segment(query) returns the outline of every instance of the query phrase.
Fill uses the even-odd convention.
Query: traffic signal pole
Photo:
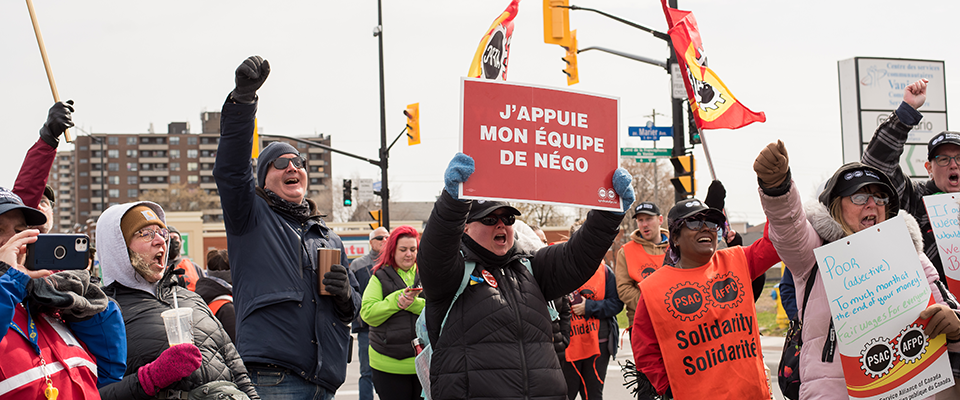
[[[373,34],[378,37],[379,45],[379,74],[380,96],[380,104],[381,146],[379,151],[381,174],[381,186],[380,193],[382,205],[382,226],[389,230],[390,229],[389,218],[389,195],[388,172],[388,162],[389,150],[387,143],[385,100],[383,40],[382,31],[383,26],[382,19],[382,0],[378,0],[378,25]]]

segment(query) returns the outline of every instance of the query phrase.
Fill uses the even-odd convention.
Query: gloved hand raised
[[[193,343],[183,343],[171,347],[163,351],[156,360],[139,368],[137,373],[140,384],[146,394],[153,397],[160,390],[188,376],[198,369],[201,364],[202,357],[198,348]]]
[[[43,141],[52,147],[56,148],[59,143],[59,138],[67,128],[75,126],[72,120],[72,111],[74,113],[73,100],[68,100],[65,102],[57,102],[48,110],[48,118],[40,130],[40,136]]]
[[[789,158],[783,142],[778,139],[777,143],[770,143],[762,150],[756,159],[753,167],[761,183],[764,188],[775,188],[781,186],[786,178],[789,168]]]
[[[704,202],[708,207],[717,209],[723,211],[725,204],[726,191],[722,183],[718,180],[714,180],[710,185],[706,196]]]
[[[619,168],[615,170],[612,181],[614,189],[620,197],[622,201],[622,214],[631,207],[635,200],[635,193],[632,184],[632,176],[625,168]]]
[[[473,158],[463,153],[457,153],[450,162],[444,174],[444,178],[445,190],[455,199],[459,200],[458,193],[458,185],[466,181],[475,171],[475,163]]]
[[[270,72],[270,66],[268,61],[259,56],[254,55],[249,57],[236,69],[235,88],[232,92],[231,96],[235,102],[249,104],[254,102],[256,98],[256,92],[263,84]]]
[[[349,303],[351,297],[352,289],[349,283],[349,279],[346,268],[344,266],[337,264],[332,264],[329,272],[325,272],[322,282],[328,292],[334,295],[338,303]]]

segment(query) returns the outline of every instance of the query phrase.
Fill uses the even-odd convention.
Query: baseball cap
[[[952,144],[960,146],[960,133],[951,131],[944,131],[932,137],[928,144],[928,161],[933,159],[936,148],[943,144]]]
[[[651,202],[642,202],[635,207],[635,213],[633,218],[637,218],[640,213],[655,216],[661,215],[661,212],[659,208],[655,203]]]
[[[47,219],[45,215],[40,211],[34,208],[30,207],[24,205],[22,199],[17,195],[8,189],[0,187],[0,215],[12,210],[21,209],[24,216],[27,226],[34,226],[43,225]]]
[[[896,193],[893,189],[889,179],[886,175],[876,168],[857,162],[851,162],[840,167],[835,173],[819,196],[819,201],[824,205],[829,207],[832,200],[837,197],[850,196],[865,186],[873,184],[879,185],[887,194],[890,199],[890,203],[887,207],[888,211],[894,210],[894,216],[899,208],[899,199]]]
[[[682,220],[700,213],[704,213],[704,215],[721,224],[727,220],[722,212],[714,208],[707,207],[704,203],[697,199],[692,198],[678,201],[671,209],[668,214],[668,225],[673,226],[676,221]]]
[[[50,202],[56,202],[55,193],[54,189],[48,184],[45,187],[43,194],[44,197],[48,198]]]
[[[468,215],[467,221],[470,222],[485,217],[494,211],[501,208],[505,208],[513,215],[517,216],[521,215],[521,212],[507,203],[502,201],[480,200],[474,200],[472,206],[470,213]]]

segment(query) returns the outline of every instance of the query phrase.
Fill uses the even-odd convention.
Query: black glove
[[[338,303],[349,303],[351,296],[352,289],[349,282],[347,270],[343,265],[335,264],[331,266],[330,271],[325,273],[322,282],[325,286],[327,291],[334,295]]]
[[[254,102],[256,97],[256,92],[262,85],[269,74],[270,70],[269,62],[258,56],[250,56],[236,69],[235,88],[230,95],[235,102],[249,104]]]
[[[704,202],[708,207],[717,209],[723,211],[725,204],[725,198],[726,192],[724,187],[719,180],[714,180],[710,185]]]
[[[72,112],[74,112],[74,100],[68,100],[65,102],[56,102],[49,110],[47,119],[40,131],[40,136],[43,141],[55,149],[59,143],[59,136],[63,134],[66,129],[74,126],[72,119]]]

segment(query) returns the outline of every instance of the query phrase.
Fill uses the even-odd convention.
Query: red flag
[[[665,0],[661,0],[669,28],[668,32],[672,40],[684,81],[692,112],[699,129],[736,129],[754,122],[765,122],[765,114],[753,112],[740,103],[712,70],[708,68],[697,24],[692,12],[679,10],[668,7]]]
[[[499,80],[506,80],[510,43],[513,31],[513,20],[517,13],[520,0],[512,0],[506,9],[493,23],[481,40],[472,62],[467,76],[473,78],[481,78]]]

